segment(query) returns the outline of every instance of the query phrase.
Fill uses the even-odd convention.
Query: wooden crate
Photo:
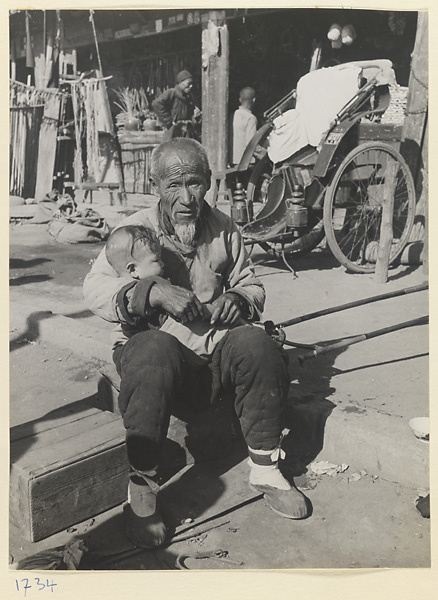
[[[118,137],[121,150],[121,158],[124,177],[125,189],[127,193],[135,193],[148,194],[152,193],[150,181],[150,162],[151,154],[154,148],[163,141],[164,131],[141,131],[139,132],[119,132]]]
[[[47,420],[42,419],[15,427],[11,432],[10,517],[12,523],[18,527],[25,538],[35,542],[89,518],[121,503],[126,499],[128,479],[128,464],[124,440],[125,433],[120,416],[94,408],[76,409],[68,407],[54,418]]]

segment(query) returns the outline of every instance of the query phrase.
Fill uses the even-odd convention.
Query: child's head
[[[135,279],[141,279],[149,277],[162,275],[163,269],[163,264],[161,260],[161,250],[158,239],[155,233],[143,226],[133,225],[118,228],[113,231],[108,240],[105,250],[107,259],[109,263],[119,276],[124,276],[128,275]]]
[[[240,90],[239,99],[241,105],[251,109],[255,101],[255,90],[251,87],[245,87]]]

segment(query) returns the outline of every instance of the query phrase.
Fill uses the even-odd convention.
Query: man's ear
[[[211,177],[212,173],[210,168],[206,174],[206,180],[207,190],[209,190],[211,185]]]
[[[150,176],[149,181],[152,189],[152,193],[158,197],[160,197],[158,188],[153,178],[151,177]]]

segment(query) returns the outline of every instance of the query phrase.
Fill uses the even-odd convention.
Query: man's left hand
[[[237,325],[240,321],[242,317],[238,299],[234,296],[230,294],[223,294],[214,301],[211,305],[211,316],[210,323],[211,325],[220,324],[231,326]]]

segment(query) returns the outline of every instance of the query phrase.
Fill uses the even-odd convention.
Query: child
[[[257,118],[252,112],[253,107],[255,100],[255,90],[250,87],[245,87],[240,91],[239,98],[240,105],[233,115],[233,126],[232,135],[233,139],[232,150],[232,164],[238,165],[248,144],[257,131]]]
[[[156,234],[151,230],[143,226],[131,225],[115,229],[109,238],[105,249],[106,257],[109,263],[119,276],[139,280],[147,277],[162,276],[164,267],[161,257],[161,248]],[[156,314],[147,320],[139,317],[133,325],[121,325],[123,337],[116,336],[114,347],[124,343],[129,337],[142,330],[156,328],[173,336],[202,359],[208,360],[217,344],[227,332],[228,328],[213,326],[207,321],[200,320],[184,324],[178,322],[170,316],[165,314]],[[116,331],[120,333],[120,326]]]

